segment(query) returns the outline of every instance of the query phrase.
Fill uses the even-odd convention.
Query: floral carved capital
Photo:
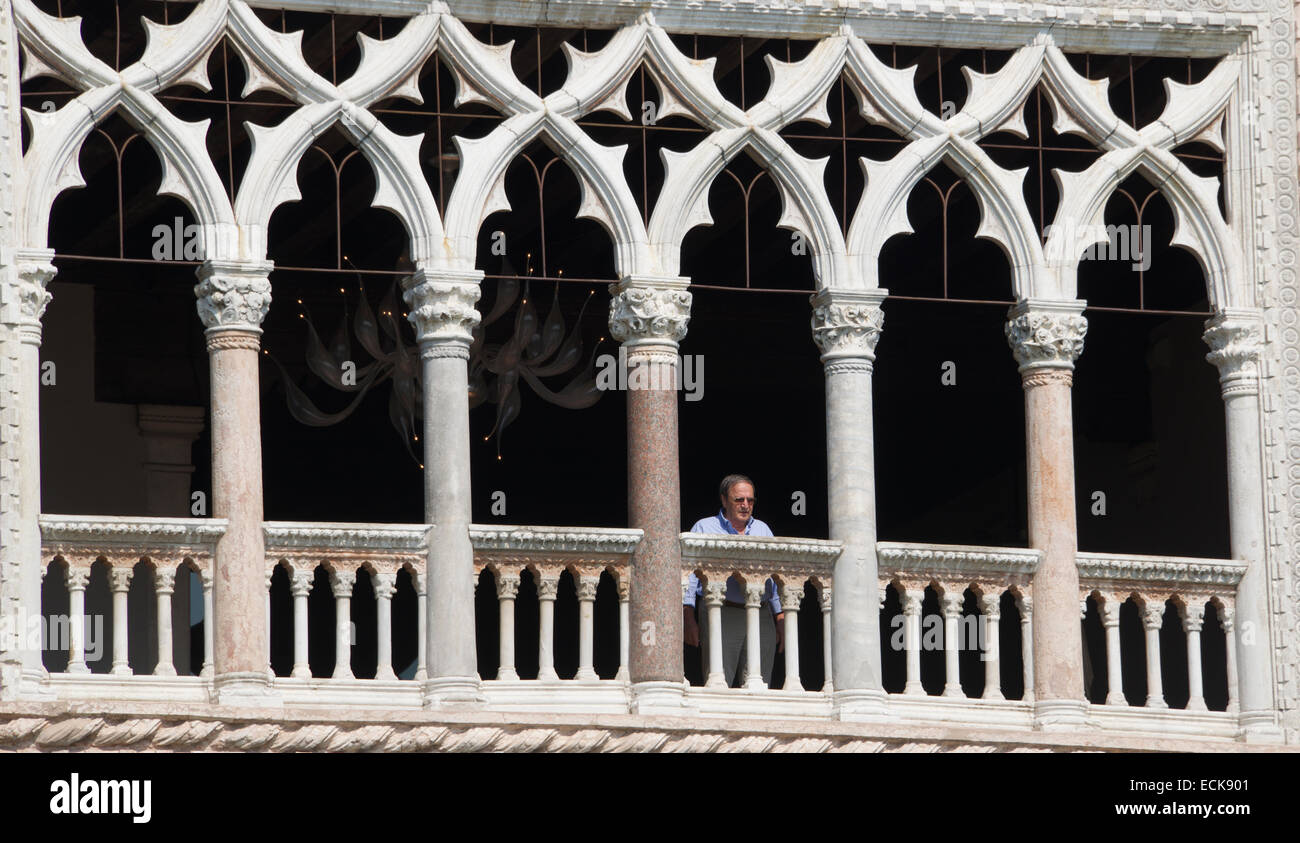
[[[823,361],[855,357],[873,361],[883,327],[884,315],[882,306],[885,290],[864,293],[826,291],[812,297],[813,310],[811,324],[814,341],[821,352]]]
[[[636,344],[676,344],[685,337],[689,321],[692,296],[685,288],[687,283],[684,279],[637,279],[633,278],[610,286],[611,297],[609,323],[612,337],[620,342]]]
[[[1082,352],[1088,321],[1081,315],[1082,303],[1067,302],[1044,304],[1033,302],[1021,302],[1010,310],[1005,328],[1006,336],[1022,373],[1041,368],[1072,369],[1074,362]]]
[[[1262,348],[1262,324],[1258,314],[1248,311],[1224,311],[1207,320],[1203,338],[1210,349],[1205,358],[1219,370],[1221,385],[1225,395],[1235,391],[1252,391],[1256,389],[1259,372],[1259,360]]]
[[[207,330],[229,329],[258,331],[271,303],[271,285],[268,278],[272,265],[267,262],[239,262],[205,261],[198,270],[199,283],[195,287],[199,317]]]
[[[468,357],[468,348],[472,342],[474,329],[479,325],[481,316],[475,306],[481,294],[480,276],[462,273],[450,275],[421,270],[403,281],[403,298],[409,308],[409,320],[414,327],[418,342],[424,347],[449,347],[455,356]]]

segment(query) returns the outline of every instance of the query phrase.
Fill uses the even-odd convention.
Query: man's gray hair
[[[754,489],[754,484],[750,478],[741,474],[730,474],[723,478],[719,487],[720,498],[727,499],[731,488],[738,483],[744,483],[749,485]]]

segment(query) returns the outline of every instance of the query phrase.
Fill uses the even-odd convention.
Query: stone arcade
[[[65,661],[11,639],[0,653],[0,749],[720,751],[1140,749],[1229,751],[1300,744],[1300,634],[1295,561],[1300,554],[1300,341],[1296,251],[1296,31],[1286,0],[1122,0],[1103,4],[862,0],[720,2],[223,0],[178,4],[178,24],[147,20],[143,54],[115,69],[84,44],[81,26],[47,1],[0,0],[0,628],[65,600],[70,633]],[[269,311],[292,306],[273,293],[274,213],[301,196],[297,165],[326,131],[339,131],[373,170],[373,203],[401,220],[409,265],[399,280],[421,366],[424,521],[413,525],[266,520],[259,363]],[[42,512],[42,328],[55,276],[70,273],[49,236],[57,198],[82,183],[81,147],[109,116],[138,128],[162,162],[160,192],[180,199],[202,238],[195,293],[209,366],[210,503],[202,518],[190,509],[189,450],[205,423],[178,408],[140,409],[149,488],[171,503],[139,518]],[[591,527],[475,523],[471,501],[470,361],[484,286],[482,226],[492,213],[508,210],[506,168],[541,137],[572,170],[581,187],[578,216],[597,220],[614,242],[608,328],[632,380],[659,387],[626,391],[627,524]],[[1135,172],[1154,184],[1174,215],[1173,244],[1196,257],[1208,307],[1204,333],[1226,414],[1228,552],[1217,559],[1080,551],[1075,478],[1075,364],[1088,355],[1079,256],[1098,242],[1109,197]],[[742,152],[767,171],[780,194],[780,225],[809,245],[812,343],[825,375],[826,538],[741,539],[683,532],[678,369],[699,295],[681,258],[688,233],[711,222],[710,186]],[[1026,537],[1021,547],[885,541],[879,533],[875,423],[897,407],[872,406],[894,283],[880,268],[887,240],[911,231],[909,195],[943,161],[978,199],[980,233],[1006,256],[1014,302],[1005,318],[1006,366],[1017,365],[1023,393]],[[753,655],[764,580],[776,579],[786,611],[783,687],[726,688],[719,657],[695,686],[684,681],[681,594],[688,574],[699,572],[715,630],[728,576],[743,580]],[[245,67],[245,95],[265,89],[285,98],[287,118],[254,126],[236,191],[209,156],[208,122],[183,119],[162,95],[177,85],[207,90],[214,49]],[[782,132],[799,120],[828,125],[827,93],[843,83],[868,121],[902,138],[894,158],[860,161],[865,180],[850,221],[828,200],[825,161],[800,154]],[[392,96],[420,102],[420,71],[434,59],[455,79],[456,100],[500,113],[495,130],[454,140],[458,176],[446,200],[423,161],[422,136],[396,132],[372,111]],[[632,194],[621,148],[598,142],[583,121],[595,112],[633,120],[625,92],[642,68],[659,89],[658,120],[683,115],[703,128],[697,146],[662,152],[663,182],[653,206]],[[1087,169],[1053,171],[1059,202],[1048,238],[1026,199],[1022,171],[999,164],[981,142],[998,131],[1024,137],[1028,103],[1099,154]],[[1164,113],[1139,129],[1117,116],[1104,81],[1087,77],[1070,57],[1087,53],[1213,59],[1199,80],[1167,81]],[[711,61],[683,53],[679,34],[807,41],[801,59],[767,58],[766,93],[739,106],[718,90]],[[998,70],[964,69],[970,92],[959,108],[923,107],[909,68],[890,65],[870,43],[1004,50]],[[304,58],[310,39],[270,25],[268,10],[386,16],[382,39],[361,33],[359,66],[341,82]],[[519,79],[508,48],[481,35],[485,25],[588,28],[613,33],[596,48],[565,42],[565,84],[544,95]],[[355,677],[349,619],[362,594],[374,607],[374,677]],[[292,618],[292,669],[272,670],[272,581],[284,581]],[[576,594],[576,671],[557,671],[557,593]],[[980,694],[965,691],[958,630],[972,611],[981,617]],[[536,593],[536,678],[525,678],[515,622],[525,591]],[[617,673],[597,671],[600,583],[615,605]],[[401,588],[419,598],[411,671],[395,656]],[[111,654],[88,668],[83,619],[111,613]],[[1193,141],[1223,154],[1222,180],[1195,172],[1174,150]],[[921,616],[942,614],[942,666],[921,652]],[[51,78],[72,89],[53,109],[25,100],[28,85]],[[482,605],[496,600],[494,673],[484,676]],[[334,640],[332,674],[313,673],[309,640]],[[1145,671],[1145,706],[1124,699],[1125,665]],[[333,602],[333,630],[311,623],[311,598]],[[1185,677],[1186,697],[1171,707],[1164,689],[1172,672]],[[902,628],[897,674],[887,651],[890,628]],[[1080,608],[1105,638],[1089,650]],[[1160,656],[1172,635],[1183,661]]]

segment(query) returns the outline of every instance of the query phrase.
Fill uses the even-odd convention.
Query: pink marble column
[[[630,525],[645,532],[633,555],[630,576],[630,639],[629,668],[634,712],[680,709],[684,698],[680,531],[681,527],[677,399],[678,342],[686,335],[691,300],[687,279],[629,277],[611,287],[610,325],[612,336],[623,344],[627,362],[628,486]]]
[[[212,515],[226,519],[228,526],[216,549],[212,623],[213,631],[214,686],[221,704],[264,704],[271,695],[267,665],[266,605],[259,377],[260,325],[271,303],[271,287],[268,277],[272,265],[266,262],[229,262],[209,260],[198,269],[199,283],[195,288],[199,314],[205,326],[211,373]]]
[[[0,277],[0,415],[6,420],[0,442],[0,634],[0,700],[33,699],[49,696],[39,641],[26,634],[31,618],[40,616],[42,574],[40,525],[40,440],[39,417],[41,318],[51,298],[45,288],[56,273],[51,250],[19,249]]]
[[[1084,302],[1023,300],[1010,310],[1005,332],[1019,366],[1025,393],[1026,454],[1028,470],[1028,517],[1030,546],[1044,552],[1033,582],[1035,611],[1032,646],[1034,667],[1035,723],[1041,727],[1074,727],[1086,725],[1087,709],[1083,686],[1082,639],[1078,615],[1077,537],[1071,394],[1073,364],[1081,352],[1087,324],[1082,315]]]
[[[462,272],[421,267],[403,282],[404,296],[420,347],[424,395],[424,431],[425,513],[428,532],[426,611],[427,678],[423,685],[424,706],[477,705],[483,701],[478,674],[475,638],[473,549],[468,532],[471,519],[471,485],[468,389],[468,363],[472,332],[481,319],[474,305],[480,296],[481,271]]]

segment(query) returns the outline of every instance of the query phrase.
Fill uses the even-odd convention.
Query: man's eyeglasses
[[[736,497],[732,498],[733,502],[738,504],[745,502],[752,503],[756,500],[752,497]]]

